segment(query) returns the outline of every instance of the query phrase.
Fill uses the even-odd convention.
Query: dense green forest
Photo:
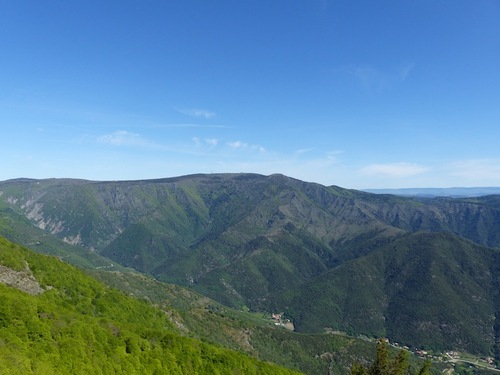
[[[419,198],[378,195],[300,181],[281,175],[217,174],[188,176],[157,180],[104,182],[63,179],[34,180],[23,179],[0,182],[0,235],[40,253],[50,254],[84,269],[127,295],[132,294],[163,309],[175,329],[185,337],[199,339],[308,373],[346,372],[355,360],[370,357],[369,350],[376,338],[385,337],[413,350],[422,349],[437,353],[454,350],[500,361],[500,250],[500,196],[455,199],[447,198]],[[281,313],[293,322],[294,332],[274,328],[273,322],[263,322],[272,313]],[[178,289],[163,283],[178,284]],[[192,301],[204,301],[192,307]]]
[[[269,363],[260,362],[243,354],[221,348],[205,342],[180,336],[162,311],[146,303],[130,297],[93,279],[82,272],[56,258],[40,255],[0,238],[0,262],[3,278],[0,287],[0,374],[216,374],[289,374],[294,372]]]
[[[269,363],[274,363],[309,374],[323,374],[328,371],[346,375],[354,362],[367,360],[373,356],[374,346],[371,342],[341,335],[323,334],[301,334],[275,327],[273,323],[257,314],[247,313],[230,309],[196,293],[178,286],[165,284],[133,272],[120,272],[92,271],[94,276],[107,282],[102,283],[57,258],[38,254],[0,238],[0,374],[60,374],[75,373],[116,374],[181,374],[190,373],[229,374],[294,373]],[[141,301],[129,295],[140,296]],[[412,356],[411,361],[415,364],[417,359]]]
[[[146,299],[168,311],[172,322],[181,329],[184,335],[210,342],[215,342],[227,348],[244,352],[257,358],[301,371],[307,374],[323,375],[329,371],[338,374],[348,374],[352,364],[373,357],[375,342],[339,334],[327,333],[304,334],[292,331],[275,325],[270,314],[243,311],[231,309],[193,291],[179,286],[163,283],[136,272],[113,272],[98,270],[90,272],[94,277],[127,293]],[[413,355],[412,361],[418,361]]]

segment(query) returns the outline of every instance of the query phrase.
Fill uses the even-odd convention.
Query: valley
[[[76,265],[108,285],[162,308],[182,334],[198,339],[214,341],[225,347],[308,373],[321,373],[331,359],[326,353],[335,353],[335,366],[346,371],[356,358],[364,358],[376,339],[384,337],[403,346],[430,353],[465,352],[479,358],[492,358],[494,364],[500,363],[500,233],[500,197],[496,195],[460,198],[382,195],[304,182],[281,175],[217,174],[186,176],[156,180],[104,182],[60,179],[39,180],[23,179],[0,182],[0,235],[12,241]],[[325,334],[325,329],[333,332],[342,331],[347,335]],[[358,339],[349,345],[353,337],[368,337],[368,341]],[[446,358],[436,354],[436,361],[445,363]],[[272,321],[272,312],[283,314]],[[285,347],[281,352],[272,345]],[[287,323],[293,332],[282,327]]]

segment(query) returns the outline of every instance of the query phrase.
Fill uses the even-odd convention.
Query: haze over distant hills
[[[435,198],[382,195],[305,182],[281,175],[231,174],[215,174],[140,181],[102,182],[58,179],[44,180],[13,180],[0,183],[0,205],[3,222],[0,232],[4,236],[31,243],[45,252],[56,252],[53,241],[64,241],[66,248],[56,248],[60,256],[95,267],[131,267],[165,281],[189,287],[227,306],[255,311],[284,312],[299,332],[322,332],[327,329],[377,337],[385,336],[407,345],[437,350],[456,349],[484,355],[492,354],[500,361],[500,195],[462,198]]]
[[[388,194],[404,196],[440,197],[476,197],[496,194],[500,194],[500,187],[453,187],[451,188],[411,188],[389,189],[363,189],[363,191],[378,194]]]

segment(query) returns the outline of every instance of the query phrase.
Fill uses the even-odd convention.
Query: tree
[[[351,368],[351,375],[368,375],[368,371],[364,366],[359,363],[355,363]]]
[[[404,375],[408,372],[409,366],[408,356],[408,352],[401,349],[397,356],[391,364],[390,373],[392,375]]]
[[[419,375],[430,375],[431,373],[430,374],[431,361],[427,360],[424,364],[422,368],[420,370],[418,374]]]
[[[379,340],[377,344],[376,358],[372,365],[368,367],[363,366],[362,364],[356,363],[351,367],[351,375],[405,375],[410,374],[410,366],[408,358],[408,352],[402,349],[392,361],[389,354],[388,346],[385,340]],[[430,373],[429,369],[431,364],[430,361],[426,361],[421,369],[419,370],[418,375],[429,375]]]
[[[379,340],[377,344],[376,358],[374,363],[372,365],[369,370],[369,375],[389,375],[391,374],[390,370],[391,366],[388,349],[386,342],[383,340]]]

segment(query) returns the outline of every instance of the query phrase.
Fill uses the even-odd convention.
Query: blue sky
[[[66,177],[105,180],[160,178],[196,173],[249,172],[266,174],[281,173],[307,181],[358,189],[372,188],[479,186],[500,186],[500,2],[496,0],[306,0],[66,1],[33,1],[3,1],[0,13],[0,123],[2,137],[0,179]]]

